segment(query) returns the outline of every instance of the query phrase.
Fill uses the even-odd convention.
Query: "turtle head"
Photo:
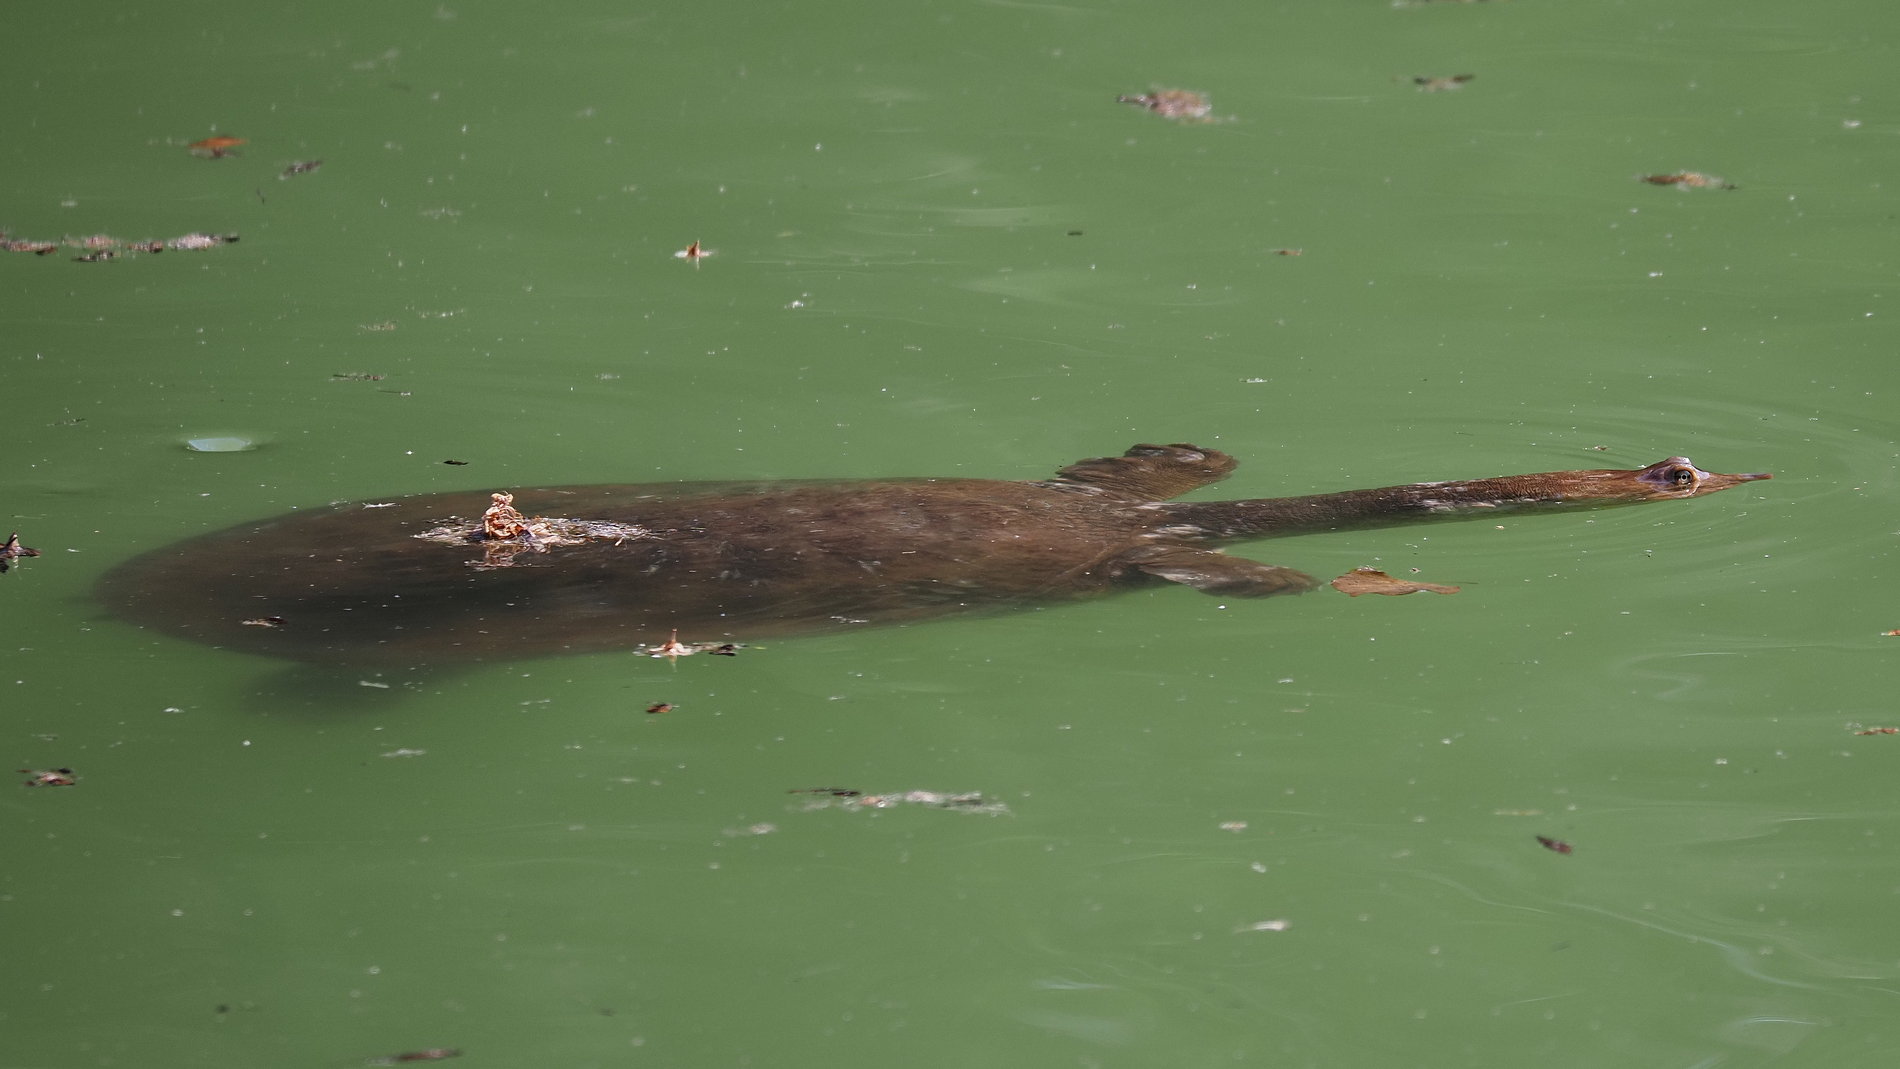
[[[1702,470],[1686,457],[1671,457],[1629,474],[1636,487],[1639,500],[1683,498],[1716,492],[1747,482],[1773,478],[1771,473],[1724,474]]]

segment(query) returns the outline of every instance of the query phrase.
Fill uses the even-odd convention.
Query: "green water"
[[[456,1047],[460,1065],[1889,1066],[1900,1051],[1895,766],[1893,701],[1896,443],[1892,176],[1900,159],[1892,8],[1872,0],[1595,3],[868,4],[521,5],[14,4],[6,16],[0,224],[12,239],[238,233],[237,244],[100,262],[0,253],[0,438],[7,528],[43,553],[0,578],[4,768],[74,768],[79,784],[0,792],[0,1065],[344,1067],[403,1052]],[[318,673],[183,644],[112,621],[88,596],[96,576],[137,552],[232,523],[335,500],[518,484],[939,474],[1027,479],[1140,441],[1191,441],[1238,455],[1243,468],[1209,496],[1259,496],[1662,459],[1778,476],[1710,499],[1606,512],[1283,539],[1236,550],[1329,577],[1364,563],[1465,587],[1460,595],[1231,603],[1175,587],[1040,612],[770,643],[739,658],[524,660],[455,673]],[[1010,812],[820,806],[819,788],[984,793]],[[1207,92],[1222,122],[1177,125],[1113,98],[1175,85]],[[1677,191],[1634,178],[1693,169],[1740,188]],[[194,159],[185,144],[218,132],[246,139],[234,157]],[[1412,77],[1469,74],[1458,91],[1418,92]],[[187,440],[222,435],[256,448],[194,453]]]

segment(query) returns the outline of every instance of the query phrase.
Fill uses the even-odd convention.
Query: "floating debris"
[[[1354,597],[1364,594],[1374,594],[1398,596],[1424,591],[1447,595],[1459,593],[1461,587],[1450,586],[1395,578],[1380,570],[1369,567],[1360,567],[1331,581],[1333,588]]]
[[[82,254],[73,258],[76,262],[98,262],[115,259],[126,253],[161,253],[169,249],[198,250],[236,242],[239,238],[238,234],[214,235],[195,233],[167,241],[158,239],[128,240],[105,234],[63,237],[60,241],[14,238],[0,234],[0,251],[25,252],[44,257],[63,248],[81,249]]]
[[[18,534],[14,531],[4,543],[0,543],[0,574],[6,574],[16,561],[29,557],[37,557],[41,555],[39,550],[21,544]]]
[[[1291,922],[1283,918],[1277,918],[1269,920],[1259,921],[1234,929],[1235,934],[1250,932],[1279,932],[1288,930]]]
[[[68,767],[48,770],[20,769],[16,771],[29,777],[23,784],[28,787],[53,786],[71,786],[76,784],[75,772]]]
[[[296,161],[292,163],[278,175],[279,180],[286,180],[292,177],[313,172],[323,165],[324,160],[319,159],[308,161]]]
[[[343,373],[331,373],[331,381],[349,381],[353,382],[368,381],[382,381],[386,375],[364,372],[347,372]]]
[[[1213,122],[1211,101],[1202,93],[1180,89],[1160,89],[1145,94],[1116,96],[1116,102],[1140,106],[1168,119],[1185,122]]]
[[[192,233],[172,240],[166,243],[169,248],[187,251],[201,250],[237,242],[240,237],[236,234],[216,235],[201,233]]]
[[[1735,190],[1737,186],[1718,177],[1699,172],[1686,171],[1684,172],[1643,175],[1637,176],[1640,181],[1655,185],[1672,186],[1680,190],[1699,189]]]
[[[1862,736],[1900,734],[1900,728],[1884,726],[1855,731],[1855,735]]]
[[[1010,810],[1002,803],[988,799],[981,792],[949,793],[920,790],[870,795],[852,788],[822,788],[794,789],[787,793],[814,796],[806,805],[806,809],[837,808],[862,809],[886,809],[904,805],[912,805],[994,815],[1006,815]]]
[[[662,702],[656,702],[646,707],[644,711],[648,714],[664,714],[674,710],[678,707],[672,703]]]
[[[458,459],[445,459],[440,463],[450,466],[467,466],[470,462]]]
[[[513,495],[505,492],[491,493],[492,504],[482,517],[484,536],[490,539],[511,539],[533,534],[530,530],[528,521],[512,505]]]
[[[269,617],[251,618],[240,621],[241,626],[250,626],[276,629],[284,627],[287,622],[283,616],[267,616]]]
[[[675,258],[684,259],[696,264],[702,259],[715,255],[716,250],[703,248],[700,241],[696,240],[685,249],[674,252]]]
[[[432,1048],[429,1049],[402,1053],[368,1060],[368,1065],[391,1065],[412,1062],[441,1060],[458,1056],[463,1052],[457,1048]]]
[[[1450,76],[1416,76],[1411,79],[1420,92],[1439,92],[1459,89],[1475,78],[1475,74],[1462,74]]]
[[[245,139],[226,135],[215,135],[191,143],[187,146],[192,155],[210,159],[218,159],[236,155],[235,147],[247,143]]]
[[[611,541],[617,544],[650,536],[650,532],[640,526],[606,521],[594,521],[544,517],[527,518],[513,508],[513,494],[499,492],[490,494],[492,503],[478,525],[457,520],[414,535],[418,539],[452,545],[482,544],[484,555],[480,561],[470,560],[470,566],[480,570],[515,566],[515,558],[523,552],[547,553],[553,548],[580,544],[595,540]]]
[[[1547,849],[1558,853],[1568,855],[1574,851],[1570,843],[1540,835],[1535,836],[1538,843]]]
[[[1303,248],[1279,248],[1271,251],[1276,255],[1295,257],[1303,255]]]
[[[702,653],[723,656],[736,656],[738,650],[746,648],[744,643],[681,643],[678,639],[678,630],[674,628],[668,641],[656,646],[644,644],[636,647],[635,652],[654,658],[674,658]]]

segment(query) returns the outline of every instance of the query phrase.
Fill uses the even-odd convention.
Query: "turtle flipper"
[[[1244,597],[1258,597],[1303,593],[1320,585],[1312,576],[1293,569],[1226,555],[1217,551],[1188,546],[1150,546],[1135,551],[1124,558],[1130,566],[1148,575],[1189,586],[1208,594]]]
[[[1237,462],[1227,454],[1182,443],[1167,445],[1137,444],[1118,457],[1101,457],[1082,460],[1061,469],[1054,479],[1046,481],[1043,485],[1091,490],[1142,501],[1164,500],[1222,479],[1236,467]]]

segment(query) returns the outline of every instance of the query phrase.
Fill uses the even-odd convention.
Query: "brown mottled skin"
[[[1223,554],[1209,544],[1304,532],[1375,526],[1507,508],[1594,506],[1694,497],[1771,476],[1709,474],[1679,456],[1636,471],[1569,471],[1244,501],[1182,502],[1167,500],[1225,477],[1237,463],[1224,453],[1177,444],[1135,446],[1122,456],[1082,460],[1039,482],[939,479],[814,483],[587,486],[519,490],[514,499],[524,515],[639,526],[647,535],[553,544],[485,560],[480,516],[492,499],[486,491],[412,497],[380,509],[348,504],[244,525],[154,551],[119,567],[100,584],[104,601],[127,620],[216,645],[317,662],[422,663],[625,649],[665,639],[675,627],[686,642],[714,641],[909,621],[953,613],[1091,596],[1160,579],[1228,597],[1304,592],[1318,584],[1304,573]],[[452,520],[469,534],[431,540],[415,536]]]

